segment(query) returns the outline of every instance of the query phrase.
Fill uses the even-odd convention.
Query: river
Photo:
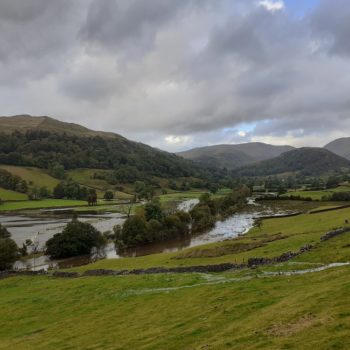
[[[104,258],[113,258],[134,257],[157,253],[179,251],[185,248],[221,241],[234,238],[247,232],[252,228],[256,219],[263,216],[279,215],[291,212],[283,208],[276,207],[276,203],[271,204],[257,204],[251,199],[246,208],[236,213],[224,221],[218,221],[213,229],[200,235],[181,239],[142,246],[137,248],[131,249],[119,255],[116,251],[113,242],[107,245],[104,252]],[[43,249],[46,241],[56,233],[61,232],[64,227],[71,219],[71,215],[57,210],[50,210],[48,211],[34,211],[29,214],[12,214],[0,215],[0,223],[6,227],[18,245],[21,246],[26,240],[36,236],[39,242],[39,248]],[[35,264],[35,269],[54,267],[66,267],[84,264],[91,262],[91,257],[82,257],[58,261],[52,261],[46,256],[41,256],[34,259],[30,259],[16,262],[15,267],[18,269],[33,268]],[[105,212],[97,214],[83,214],[79,216],[79,220],[90,223],[95,227],[102,232],[112,231],[114,226],[122,224],[126,218],[122,214]],[[178,208],[185,211],[188,211],[199,202],[195,199],[191,199],[178,204]]]

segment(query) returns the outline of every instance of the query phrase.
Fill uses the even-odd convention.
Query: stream
[[[245,208],[223,221],[218,221],[213,229],[205,233],[195,236],[164,242],[146,245],[128,250],[120,254],[117,253],[113,243],[109,243],[105,248],[102,257],[109,259],[113,258],[134,257],[164,252],[174,252],[179,251],[185,248],[231,239],[248,232],[254,225],[255,220],[260,217],[269,216],[278,216],[290,213],[287,209],[281,208],[275,204],[263,203],[250,200]],[[29,213],[0,215],[0,223],[6,227],[19,247],[27,240],[36,236],[39,243],[39,249],[43,249],[46,241],[55,234],[62,231],[64,227],[71,219],[71,214],[66,213],[59,210],[42,210]],[[57,261],[48,259],[50,258],[43,255],[38,257],[17,261],[14,266],[15,269],[32,269],[65,268],[74,266],[83,265],[95,260],[102,256],[91,256],[79,257]],[[122,214],[105,212],[96,214],[83,214],[79,216],[79,220],[91,224],[102,232],[112,231],[114,226],[122,224],[126,218]],[[179,210],[189,211],[192,207],[198,203],[198,199],[190,199],[178,204]]]

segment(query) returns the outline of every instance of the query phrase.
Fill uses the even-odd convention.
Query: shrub
[[[71,257],[90,254],[92,247],[100,248],[105,245],[105,241],[101,233],[90,224],[81,222],[74,218],[64,229],[62,233],[58,233],[46,242],[46,254],[53,258],[58,259]]]
[[[114,195],[112,191],[106,191],[104,195],[104,199],[109,201],[113,199],[114,197]]]

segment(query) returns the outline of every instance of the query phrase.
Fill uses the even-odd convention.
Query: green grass
[[[204,190],[192,190],[190,191],[178,192],[174,192],[166,194],[159,195],[158,198],[160,199],[161,203],[172,202],[178,202],[191,199],[198,198],[204,193],[208,192]],[[216,194],[212,194],[213,197],[216,198],[226,195],[231,192],[233,191],[231,190],[226,188],[224,189],[220,189]]]
[[[68,207],[88,205],[86,201],[75,200],[55,199],[45,199],[43,200],[35,200],[6,202],[0,205],[0,211],[11,211],[29,209],[49,208]]]
[[[264,220],[260,229],[255,227],[246,235],[233,240],[186,249],[181,252],[158,254],[143,257],[108,260],[73,269],[80,272],[97,268],[127,269],[157,266],[175,266],[196,265],[226,262],[242,262],[253,256],[272,257],[290,250],[297,250],[306,243],[313,243],[317,247],[287,263],[218,274],[169,274],[108,277],[83,277],[75,279],[63,279],[48,277],[16,277],[0,280],[0,349],[38,349],[42,350],[59,349],[104,349],[109,350],[139,349],[143,350],[212,349],[266,349],[270,350],[289,349],[347,349],[350,342],[350,295],[349,266],[334,268],[325,271],[296,276],[262,276],[263,271],[285,271],[308,268],[331,262],[350,261],[350,232],[321,243],[319,237],[329,230],[344,225],[344,220],[350,218],[350,207],[332,211],[313,214],[307,213],[293,217]]]
[[[16,277],[0,281],[0,349],[103,349],[107,350],[130,349],[168,350],[189,349],[306,349],[346,349],[350,341],[350,296],[349,267],[345,267],[301,276],[257,278],[245,281],[228,281],[237,275],[230,273],[214,275],[189,274],[111,277],[93,277],[74,279],[54,279],[46,277]],[[219,283],[218,278],[227,279],[227,283]]]
[[[321,200],[324,196],[328,196],[336,192],[350,192],[350,187],[348,186],[339,186],[339,187],[332,189],[313,191],[291,191],[284,195],[282,196],[290,196],[288,195],[299,196],[305,198],[309,197],[313,200]]]
[[[116,198],[121,199],[129,199],[133,196],[124,192],[114,190],[114,186],[110,184],[106,181],[102,179],[94,179],[93,176],[96,173],[102,173],[107,174],[111,172],[111,170],[99,169],[75,169],[67,172],[68,177],[74,181],[82,185],[93,188],[97,189],[98,198],[102,198],[106,190],[112,190],[114,193]]]
[[[16,201],[27,200],[28,198],[28,196],[26,194],[13,191],[1,188],[0,189],[0,199],[3,201]]]
[[[204,191],[187,191],[185,192],[176,192],[160,195],[157,197],[160,199],[161,203],[172,202],[178,202],[191,199],[198,198],[204,193],[206,192]]]
[[[5,165],[0,165],[0,169],[4,169],[8,171],[14,175],[20,176],[24,180],[30,185],[32,182],[34,186],[43,187],[43,186],[47,187],[51,192],[60,181],[60,180],[54,178],[48,174],[46,172],[44,169],[35,168],[31,167],[24,167]]]

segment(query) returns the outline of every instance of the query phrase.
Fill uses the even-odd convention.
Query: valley
[[[350,264],[350,176],[348,160],[321,148],[285,148],[256,144],[236,147],[235,152],[242,152],[250,159],[243,167],[228,157],[231,167],[214,159],[218,153],[208,151],[209,162],[185,160],[178,156],[133,143],[119,135],[98,133],[75,125],[69,133],[70,125],[45,118],[39,124],[32,120],[23,124],[24,131],[19,130],[18,143],[12,150],[0,142],[0,219],[3,241],[8,233],[21,252],[17,255],[11,268],[0,272],[0,321],[5,325],[0,331],[0,348],[33,349],[179,349],[184,348],[207,349],[280,349],[343,348],[349,342],[350,314],[347,309],[348,282],[347,277]],[[68,141],[81,154],[81,158],[69,159],[64,157],[64,145]],[[20,158],[12,154],[22,145],[26,147]],[[86,249],[84,238],[95,239]],[[6,137],[13,137],[13,123]],[[90,142],[104,152],[89,148]],[[52,147],[63,153],[52,152]]]

